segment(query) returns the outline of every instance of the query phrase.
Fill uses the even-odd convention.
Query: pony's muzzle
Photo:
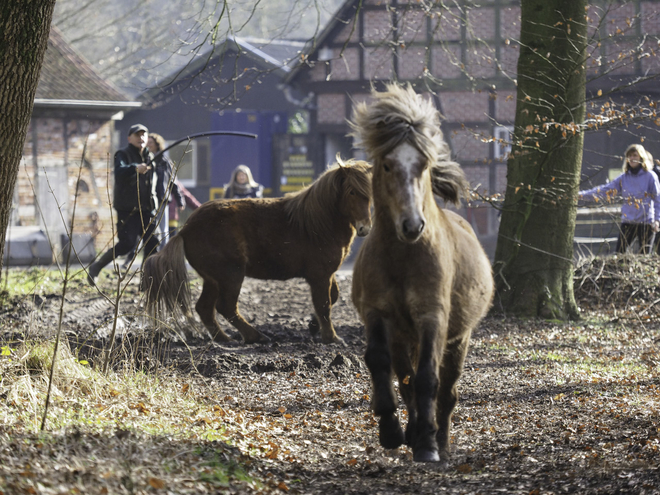
[[[365,237],[370,233],[371,229],[371,223],[369,222],[361,223],[361,222],[356,225],[357,236],[361,237]]]
[[[415,218],[405,218],[402,222],[401,227],[401,231],[405,239],[405,240],[413,242],[417,240],[421,235],[425,227],[425,220],[419,216]]]

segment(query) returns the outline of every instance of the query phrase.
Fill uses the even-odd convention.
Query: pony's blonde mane
[[[406,87],[393,83],[386,85],[386,90],[380,93],[373,88],[371,94],[374,100],[368,105],[364,102],[354,105],[354,119],[349,124],[353,130],[351,134],[365,151],[370,159],[376,164],[396,147],[404,142],[408,142],[426,157],[430,165],[433,192],[447,201],[457,204],[461,196],[467,197],[468,182],[458,163],[451,160],[450,150],[442,135],[438,113],[431,101],[416,94],[409,83]]]
[[[285,196],[285,210],[291,223],[301,231],[311,236],[325,238],[332,235],[332,224],[337,211],[337,206],[347,192],[351,190],[358,194],[371,198],[371,168],[369,164],[363,161],[350,159],[345,163],[340,161],[324,172],[318,179],[305,189]]]

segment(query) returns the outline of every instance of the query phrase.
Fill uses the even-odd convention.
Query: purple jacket
[[[621,223],[643,223],[648,224],[660,219],[660,183],[656,175],[652,172],[642,169],[637,174],[633,174],[629,171],[620,175],[609,183],[579,192],[579,195],[609,201],[613,197],[618,196],[623,198],[623,203],[621,209]]]

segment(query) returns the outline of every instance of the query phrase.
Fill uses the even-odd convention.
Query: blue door
[[[248,166],[251,170],[255,180],[266,188],[266,196],[273,187],[272,171],[273,167],[273,135],[287,133],[287,112],[225,111],[212,116],[212,130],[219,130],[254,133],[258,135],[256,140],[242,137],[228,136],[214,136],[211,140],[211,197],[218,197],[221,189],[229,182],[233,170],[239,165],[243,164]]]

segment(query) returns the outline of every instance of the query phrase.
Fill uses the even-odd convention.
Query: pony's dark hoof
[[[396,416],[392,415],[390,416],[381,416],[379,423],[379,440],[382,447],[386,449],[395,449],[405,443],[405,435]]]
[[[437,450],[429,449],[422,449],[413,452],[413,460],[416,462],[440,462],[441,458]]]
[[[308,326],[309,331],[312,337],[314,337],[318,335],[320,330],[320,326],[317,318],[315,314],[310,317],[312,318],[309,323]]]

